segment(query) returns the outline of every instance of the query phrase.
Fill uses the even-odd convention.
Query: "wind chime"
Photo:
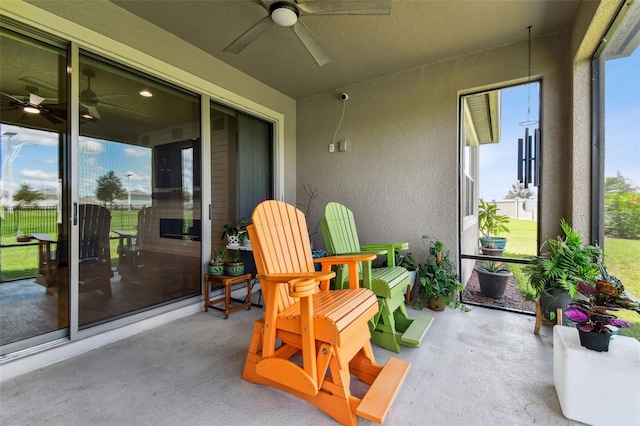
[[[528,27],[528,88],[527,111],[527,119],[518,125],[525,127],[524,138],[518,138],[518,181],[527,189],[531,183],[535,187],[539,186],[541,140],[540,131],[536,126],[530,133],[530,127],[538,125],[538,121],[532,118],[530,106],[531,100],[530,92],[531,68],[531,26]]]

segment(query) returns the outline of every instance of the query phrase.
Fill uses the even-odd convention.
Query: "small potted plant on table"
[[[216,249],[209,263],[208,269],[210,274],[215,275],[223,275],[224,271],[226,256],[226,249]]]
[[[233,276],[240,275],[244,272],[244,263],[241,259],[240,253],[236,251],[226,263],[226,273]]]
[[[251,243],[247,228],[251,223],[251,221],[250,221],[243,217],[244,218],[241,218],[240,224],[237,226],[239,239],[241,244],[246,247],[251,247]]]
[[[227,242],[229,246],[238,247],[240,244],[240,233],[238,227],[230,224],[225,224],[224,227],[225,229],[221,237],[221,239],[227,238]]]
[[[608,351],[610,340],[613,333],[617,328],[630,327],[628,323],[619,319],[612,313],[621,309],[639,310],[639,304],[628,297],[621,282],[615,277],[607,273],[606,268],[602,262],[599,263],[601,274],[593,286],[583,281],[578,281],[577,290],[582,297],[568,304],[565,313],[568,318],[576,323],[580,340],[582,346],[595,351]]]
[[[483,254],[495,256],[501,256],[505,249],[507,238],[497,236],[502,232],[509,232],[507,225],[509,221],[509,217],[505,215],[499,215],[496,203],[488,203],[481,199],[479,201],[479,211],[478,215],[479,227],[481,234],[480,241]]]

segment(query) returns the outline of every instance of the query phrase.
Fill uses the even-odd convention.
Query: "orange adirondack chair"
[[[248,381],[271,386],[293,394],[313,404],[343,425],[357,425],[359,416],[379,423],[383,422],[409,370],[410,362],[392,358],[383,366],[376,363],[370,342],[369,320],[376,314],[378,307],[376,296],[368,289],[358,287],[356,270],[359,262],[365,262],[364,270],[370,272],[373,254],[344,255],[315,259],[322,264],[322,272],[315,271],[304,213],[292,206],[279,201],[264,201],[253,211],[252,224],[248,228],[262,290],[265,296],[265,310],[263,318],[256,320],[242,378]],[[347,290],[329,290],[329,280],[335,276],[330,267],[337,264],[348,264],[355,278]],[[361,398],[352,395],[350,389],[352,376],[370,386],[366,394]],[[290,358],[301,355],[302,365]]]

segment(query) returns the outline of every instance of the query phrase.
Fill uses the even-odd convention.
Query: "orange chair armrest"
[[[316,271],[314,272],[289,273],[273,274],[258,274],[257,276],[260,280],[264,280],[265,282],[280,283],[286,283],[292,280],[297,279],[313,279],[319,281],[323,281],[331,279],[335,276],[335,272],[331,271]]]

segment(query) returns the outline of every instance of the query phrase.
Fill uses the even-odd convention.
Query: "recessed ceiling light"
[[[27,113],[35,114],[39,114],[40,113],[40,109],[33,106],[32,106],[26,105],[28,106],[24,106],[23,111]]]
[[[139,94],[144,97],[152,97],[153,95],[149,90],[145,89],[144,89],[140,91]]]
[[[84,113],[80,115],[82,116],[81,117],[89,120],[93,120],[95,118],[88,113]]]

